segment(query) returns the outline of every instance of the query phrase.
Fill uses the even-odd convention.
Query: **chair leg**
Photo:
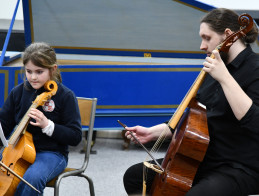
[[[59,196],[59,189],[58,188],[54,188],[54,196]]]
[[[54,196],[59,196],[59,188],[54,187]]]
[[[54,196],[59,196],[59,189],[60,183],[62,178],[58,178],[56,181],[54,188]]]
[[[92,179],[86,175],[82,173],[81,172],[80,176],[85,177],[89,184],[90,194],[91,196],[95,196],[94,187]]]
[[[82,177],[83,177],[87,180],[89,184],[90,194],[91,196],[95,196],[94,187],[92,179],[86,175],[82,173],[80,174],[78,175]],[[54,196],[59,196],[59,189],[60,183],[62,178],[58,179],[57,180],[54,187]]]
[[[92,150],[93,147],[96,141],[96,137],[97,131],[94,130],[93,133],[91,144],[90,154],[97,154],[97,151]],[[83,140],[83,147],[80,151],[81,154],[84,154],[86,152],[87,148],[87,135],[88,134],[84,133],[85,134],[85,138]]]

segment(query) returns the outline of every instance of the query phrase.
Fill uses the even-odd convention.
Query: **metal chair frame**
[[[54,179],[47,183],[47,187],[51,187],[54,188],[54,196],[59,196],[59,188],[61,180],[66,177],[73,176],[83,177],[87,180],[89,184],[90,194],[91,196],[95,196],[94,189],[93,180],[84,173],[86,169],[89,162],[89,157],[90,155],[92,138],[94,126],[96,108],[97,102],[97,98],[91,98],[77,97],[79,103],[79,107],[81,118],[81,124],[84,126],[88,126],[87,141],[84,160],[82,167],[78,169],[72,168],[67,168],[58,176]],[[90,110],[92,111],[84,111],[84,108],[81,107],[84,103],[81,105],[80,101],[86,101],[90,103],[91,105]],[[83,119],[84,117],[84,113],[87,112],[91,115],[85,115],[87,116],[85,117],[89,119]]]

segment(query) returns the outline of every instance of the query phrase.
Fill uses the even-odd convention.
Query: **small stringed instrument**
[[[30,165],[35,161],[36,155],[35,147],[34,147],[32,134],[26,131],[27,126],[29,123],[30,118],[28,114],[32,108],[36,108],[44,105],[46,101],[56,94],[58,87],[55,81],[52,80],[45,83],[44,87],[47,92],[43,92],[42,94],[38,95],[22,119],[12,135],[11,136],[8,142],[8,147],[5,147],[4,151],[3,151],[0,169],[0,195],[12,196],[15,192],[18,185],[21,180],[21,178],[24,174]]]
[[[206,75],[205,71],[201,70],[201,71],[171,119],[168,124],[172,129],[176,129],[162,164],[164,171],[160,171],[156,176],[152,185],[151,196],[181,196],[186,194],[192,186],[192,183],[200,163],[204,158],[209,142],[209,137],[207,125],[206,109],[199,104],[195,99],[198,90],[203,82]],[[232,34],[222,43],[216,48],[220,52],[228,52],[229,49],[235,41],[244,36],[253,28],[253,20],[251,16],[247,14],[242,14],[239,18],[239,22],[241,26],[240,31]],[[214,58],[213,54],[210,58]]]

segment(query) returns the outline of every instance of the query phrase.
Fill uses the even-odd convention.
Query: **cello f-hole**
[[[7,176],[10,176],[10,174],[8,170],[7,171]],[[13,164],[12,162],[9,166],[9,169]]]

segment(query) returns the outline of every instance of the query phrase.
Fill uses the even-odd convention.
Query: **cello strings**
[[[150,153],[155,154],[157,154],[159,150],[166,138],[166,134],[168,130],[165,128],[164,128],[158,139],[155,143],[151,150],[150,149]],[[152,160],[151,161],[149,156],[147,156],[145,160],[147,162],[151,162]],[[145,176],[147,176],[148,170],[148,168],[144,166],[147,169],[143,170],[146,172],[144,172]]]
[[[151,150],[151,152],[158,152],[158,151],[165,140],[166,138],[167,129],[164,128],[162,132],[157,140]]]
[[[150,153],[155,154],[157,153],[163,143],[166,138],[166,132],[169,131],[165,128],[164,128],[158,139],[155,143],[151,150],[150,149]],[[144,162],[143,165],[143,187],[142,196],[146,195],[146,184],[148,172],[149,168],[144,165]],[[148,155],[145,159],[145,162],[151,162],[150,158]]]

